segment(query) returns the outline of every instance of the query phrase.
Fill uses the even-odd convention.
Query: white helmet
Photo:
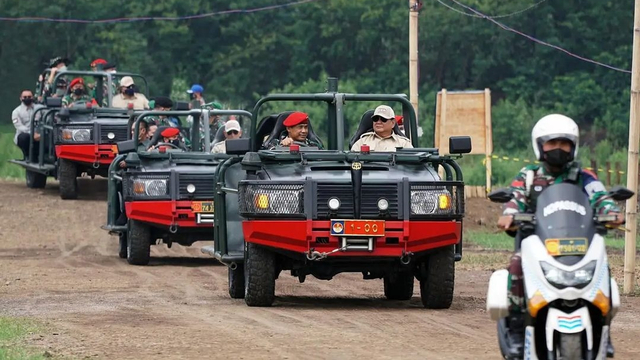
[[[567,139],[573,143],[571,156],[572,160],[576,158],[578,153],[579,135],[579,129],[577,124],[569,117],[559,114],[551,114],[541,118],[533,128],[531,136],[533,149],[537,160],[542,161],[543,152],[542,145],[546,142],[553,139]]]

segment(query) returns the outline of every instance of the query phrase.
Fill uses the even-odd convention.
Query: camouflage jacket
[[[503,215],[508,215],[523,212],[532,212],[535,207],[531,195],[527,198],[526,183],[527,171],[534,171],[534,177],[530,191],[533,193],[535,188],[544,187],[557,183],[568,181],[571,171],[577,172],[577,183],[582,187],[592,206],[603,196],[607,194],[607,190],[594,173],[590,171],[579,168],[579,165],[574,163],[568,170],[556,176],[548,173],[543,166],[535,165],[529,165],[521,169],[510,185],[510,189],[514,195],[513,199],[504,205]],[[620,212],[614,201],[606,199],[599,203],[593,210],[598,214],[605,214],[611,212]]]
[[[73,95],[66,95],[62,100],[62,104],[63,106],[67,106],[73,103],[83,101],[89,102],[93,104],[93,105],[97,105],[97,103],[93,98],[88,95],[83,95],[79,97],[77,97]]]
[[[269,150],[274,149],[278,146],[280,146],[280,142],[288,136],[287,132],[285,131],[284,130],[280,137],[276,138],[275,138],[268,143],[264,144],[264,148]],[[307,145],[305,146],[314,147],[318,147],[318,149],[322,150],[324,149],[322,144],[318,142],[314,141],[312,141],[308,138],[303,142]]]

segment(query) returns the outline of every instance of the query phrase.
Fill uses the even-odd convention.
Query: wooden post
[[[418,79],[419,75],[418,52],[418,20],[419,12],[422,7],[422,0],[409,0],[409,9],[410,7],[409,16],[409,79],[410,101],[414,108],[417,120],[419,119],[418,110]],[[413,136],[417,136],[417,134],[410,134]]]
[[[447,111],[446,113],[447,97],[447,90],[442,88],[441,93],[441,100],[440,105],[441,103],[440,111],[441,109],[439,126],[436,127],[436,138],[437,146],[442,154],[443,153],[441,147],[442,145],[440,141],[441,133],[440,129],[444,129],[446,123],[446,119]],[[441,167],[439,167],[439,174],[440,178],[444,178],[444,169]]]
[[[616,162],[615,165],[615,175],[616,173],[615,181],[615,185],[619,185],[622,183],[621,180],[621,166],[620,162]]]
[[[492,178],[492,148],[493,150],[492,137],[491,101],[490,90],[487,88],[485,88],[485,140],[486,172],[486,191],[485,195],[491,191],[492,185],[491,176]]]
[[[636,220],[637,216],[638,200],[638,155],[640,139],[639,119],[640,113],[640,99],[639,95],[640,89],[640,0],[635,0],[634,16],[633,49],[632,65],[630,111],[627,174],[627,187],[636,193],[626,202],[626,226],[628,230],[625,234],[625,246],[624,279],[623,292],[628,295],[634,291],[635,283],[636,241],[637,231],[637,224]]]
[[[596,174],[597,177],[598,175],[598,170],[597,165],[595,160],[591,159],[590,161],[590,165],[594,174]]]
[[[611,166],[610,161],[606,161],[606,170],[605,168],[606,174],[606,178],[607,186],[611,186],[612,182],[611,171]]]

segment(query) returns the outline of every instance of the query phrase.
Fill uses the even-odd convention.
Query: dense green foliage
[[[116,62],[122,71],[140,72],[150,80],[151,95],[185,96],[186,86],[196,82],[204,85],[207,100],[220,100],[228,106],[249,109],[259,96],[272,92],[293,91],[323,91],[327,75],[339,77],[341,90],[365,93],[408,93],[408,12],[406,0],[355,1],[351,0],[320,0],[315,2],[255,13],[237,13],[184,21],[154,21],[111,24],[26,23],[0,22],[0,77],[4,86],[0,89],[2,122],[6,122],[22,88],[33,88],[43,61],[57,55],[69,56],[73,61],[71,68],[88,70],[91,59],[100,57]],[[425,0],[420,19],[420,124],[425,132],[421,144],[431,146],[436,92],[443,88],[454,90],[491,88],[492,92],[495,153],[502,154],[530,151],[529,129],[541,115],[553,111],[565,113],[578,121],[583,131],[582,148],[593,148],[604,139],[609,154],[624,147],[628,141],[629,75],[587,63],[504,30],[484,19],[459,14],[432,0]],[[633,1],[567,0],[545,2],[528,11],[498,20],[521,31],[586,57],[625,69],[631,69]],[[106,0],[98,2],[88,0],[37,2],[5,0],[0,11],[0,17],[35,16],[90,19],[149,16],[178,16],[232,9],[244,9],[287,3],[292,0],[160,0],[149,2]],[[532,5],[535,0],[467,0],[463,2],[491,15],[509,14]],[[350,132],[354,129],[364,106],[352,105],[346,112]],[[319,107],[309,106],[302,108],[318,118],[323,110]]]

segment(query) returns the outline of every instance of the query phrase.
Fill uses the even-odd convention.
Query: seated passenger
[[[153,150],[157,149],[161,146],[165,146],[161,144],[163,143],[170,144],[174,145],[176,149],[184,150],[186,149],[183,143],[179,140],[180,132],[178,128],[169,127],[165,129],[160,135],[163,137],[162,141],[150,147],[149,150]]]
[[[307,114],[302,112],[293,112],[284,120],[283,124],[286,128],[286,132],[282,132],[279,138],[274,139],[271,143],[264,146],[269,149],[273,149],[279,146],[283,146],[287,147],[296,142],[300,145],[304,146],[317,147],[321,150],[323,145],[307,139],[309,128],[309,118]]]
[[[171,111],[173,106],[173,102],[170,98],[162,96],[154,97],[154,110],[161,111]],[[180,121],[176,117],[170,116],[165,116],[161,115],[156,117],[153,117],[158,126],[164,126],[177,127],[181,126]]]
[[[140,93],[136,91],[135,86],[134,80],[129,76],[124,76],[120,82],[120,88],[121,92],[113,97],[112,106],[114,108],[120,108],[127,109],[129,103],[133,103],[134,110],[138,110],[149,109],[149,102],[145,95]]]
[[[396,124],[394,111],[391,107],[384,105],[380,105],[375,110],[372,116],[373,126],[373,131],[365,133],[355,142],[350,151],[360,151],[361,145],[368,145],[371,151],[380,151],[395,152],[397,147],[406,148],[413,148],[409,139],[403,136],[394,133],[394,128]]]
[[[226,139],[236,139],[240,138],[242,134],[242,130],[238,121],[234,120],[229,120],[224,125],[225,129],[224,136],[225,136],[225,140],[219,142],[213,146],[212,151],[214,153],[226,153]]]
[[[76,78],[70,83],[70,88],[71,94],[66,96],[62,100],[62,105],[69,108],[73,107],[74,103],[81,102],[90,102],[94,106],[98,106],[97,102],[92,98],[88,95],[85,87],[83,78]]]
[[[138,146],[137,150],[142,151],[146,150],[149,146],[149,125],[147,121],[141,120],[139,121],[138,138]],[[135,130],[134,123],[131,128],[131,132],[132,138],[135,134]]]

